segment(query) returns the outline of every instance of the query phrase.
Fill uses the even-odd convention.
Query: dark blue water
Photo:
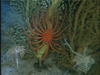
[[[13,21],[12,23],[13,19],[13,18],[10,17],[9,12],[10,12],[12,13],[13,16],[14,15],[15,15],[17,14],[13,14],[14,13],[12,12],[11,11],[10,4],[10,1],[1,1],[1,46],[2,50],[1,50],[2,54],[6,51],[8,50],[4,50],[7,48],[5,48],[6,46],[4,45],[9,44],[11,44],[11,41],[4,38],[4,36],[7,37],[7,35],[5,35],[5,33],[7,30],[7,28],[13,27]],[[3,53],[2,51],[3,50]]]

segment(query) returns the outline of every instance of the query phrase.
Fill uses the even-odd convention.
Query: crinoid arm
[[[50,25],[49,18],[49,13],[50,5],[49,8],[47,10],[46,14],[47,26],[48,26],[47,29],[50,29]]]
[[[37,34],[35,35],[40,35],[41,36],[43,34],[38,33],[33,30],[28,18],[27,17],[28,23],[28,25],[32,33]]]
[[[53,30],[51,31],[54,32],[57,27],[57,26],[59,22],[59,15],[61,8],[61,6],[57,14],[56,24]]]
[[[59,36],[60,35],[70,26],[71,26],[71,24],[67,26],[63,29],[63,30],[54,36],[55,37]]]
[[[40,22],[39,15],[39,9],[37,9],[37,20],[40,27],[43,32],[44,32],[44,30]]]
[[[62,21],[61,25],[57,31],[53,33],[55,34],[59,33],[64,23],[65,18],[66,16],[66,12],[65,15]],[[57,23],[57,25],[58,25],[58,24]],[[55,28],[56,28],[56,27],[55,26]]]
[[[45,7],[42,12],[42,20],[46,31],[46,25],[44,15]]]
[[[75,32],[70,32],[72,33],[69,33],[65,35],[55,39],[54,38],[51,40],[58,40],[63,38]]]
[[[52,41],[50,42],[55,45],[56,45],[61,48],[62,48],[63,51],[66,52],[62,46]]]
[[[54,22],[54,9],[55,5],[52,10],[51,21],[51,30],[52,30]]]
[[[31,38],[37,39],[41,39],[43,37],[34,37],[27,33],[27,32],[24,28],[23,26],[23,29],[27,36]]]
[[[50,42],[50,47],[56,52],[60,53],[64,55],[66,55],[66,54],[60,51],[59,51],[53,47],[51,43]]]
[[[44,40],[44,42],[38,47],[34,47],[32,46],[32,42],[29,41],[30,39],[30,37],[28,41],[28,42],[33,50],[37,50],[41,48],[43,46],[45,46],[43,45],[47,42]]]
[[[43,32],[39,30],[35,23],[33,13],[32,15],[32,19],[33,25],[36,30],[42,34],[43,34]]]
[[[32,44],[37,44],[43,41],[43,39],[40,40],[36,42],[32,42],[31,43],[30,38],[28,38],[28,42]]]

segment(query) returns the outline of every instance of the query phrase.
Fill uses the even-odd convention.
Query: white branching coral
[[[7,60],[14,61],[16,60],[17,67],[18,69],[19,59],[22,58],[25,54],[25,50],[26,52],[25,46],[20,46],[16,45],[14,46],[8,50],[8,51],[5,55],[7,59]]]
[[[90,57],[92,56],[89,56],[83,53],[84,54],[76,55],[74,60],[72,61],[76,62],[76,65],[73,66],[76,67],[78,72],[84,72],[86,74],[88,70],[90,70],[91,65],[95,63],[94,59],[92,58]]]
[[[90,71],[91,66],[95,63],[95,60],[90,56],[86,54],[86,51],[90,50],[86,47],[85,46],[84,50],[82,54],[75,52],[67,42],[66,39],[64,39],[66,43],[64,44],[67,45],[68,45],[71,51],[75,54],[76,54],[75,59],[72,61],[76,62],[76,63],[73,68],[77,67],[76,68],[76,70],[81,73],[82,72],[84,72],[86,74],[89,69]]]

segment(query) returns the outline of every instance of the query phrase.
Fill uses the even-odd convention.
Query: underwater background
[[[100,58],[99,60],[100,54],[100,24],[100,1],[96,0],[82,0],[84,1],[78,0],[8,0],[4,1],[2,0],[1,3],[1,75],[99,75],[100,73]],[[43,39],[36,39],[40,37],[41,36],[39,35],[43,35]],[[46,43],[43,44],[43,40],[46,40]],[[50,30],[50,33],[47,32]],[[38,31],[41,30],[40,32]],[[38,37],[36,38],[33,37]]]

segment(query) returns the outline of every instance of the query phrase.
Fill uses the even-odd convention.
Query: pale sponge
[[[88,56],[86,52],[90,49],[88,47],[84,47],[84,50],[82,54],[79,53],[74,51],[71,47],[69,43],[68,45],[68,41],[67,43],[66,39],[64,39],[65,41],[65,46],[66,44],[75,55],[76,55],[74,60],[72,61],[76,63],[73,67],[74,69],[75,67],[77,72],[78,71],[80,73],[85,73],[86,75],[87,71],[89,71],[91,67],[95,62],[95,61],[89,54]]]
[[[26,52],[25,46],[20,46],[16,45],[12,47],[11,47],[5,55],[5,56],[7,59],[8,60],[12,61],[16,61],[17,67],[18,69],[19,59],[21,59],[25,54],[25,50]]]
[[[91,66],[95,63],[95,61],[90,55],[86,55],[84,52],[83,54],[77,55],[76,55],[74,60],[72,61],[76,62],[76,63],[73,68],[76,67],[77,71],[80,72],[84,72],[86,74],[89,69],[90,71]],[[85,50],[85,49],[84,48],[84,50]]]

